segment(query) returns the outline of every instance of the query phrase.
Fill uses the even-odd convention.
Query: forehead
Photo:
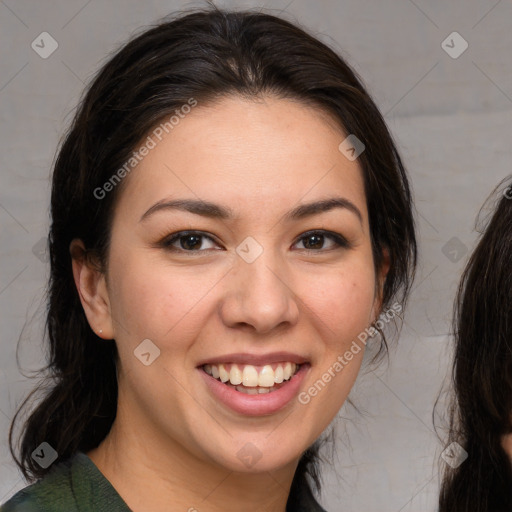
[[[349,161],[337,148],[346,135],[333,119],[320,109],[293,100],[264,97],[257,100],[234,97],[227,97],[215,102],[203,105],[199,103],[187,114],[182,116],[160,140],[150,133],[155,145],[127,177],[119,206],[130,216],[164,197],[194,198],[227,204],[233,209],[260,216],[268,206],[289,205],[340,194],[357,204],[365,219],[367,215],[362,174],[358,161]]]

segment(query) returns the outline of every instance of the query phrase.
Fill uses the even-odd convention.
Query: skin
[[[501,443],[502,447],[511,460],[512,462],[512,434],[505,434],[507,435],[503,435],[501,439]]]
[[[346,135],[327,115],[295,101],[267,97],[255,101],[230,96],[210,105],[198,105],[153,149],[127,178],[115,210],[107,273],[102,274],[80,257],[81,241],[75,239],[71,245],[75,281],[91,328],[105,339],[115,339],[121,359],[118,369],[119,395],[117,416],[108,438],[88,454],[134,512],[159,510],[202,511],[237,511],[244,510],[284,512],[293,476],[302,452],[316,440],[341,408],[359,372],[364,349],[305,406],[295,399],[279,412],[257,417],[238,414],[217,401],[198,374],[199,361],[234,352],[261,354],[285,350],[305,356],[311,364],[300,391],[308,390],[380,313],[380,292],[389,266],[387,259],[377,276],[374,267],[362,173],[357,161],[349,161],[337,148]],[[212,219],[177,210],[161,210],[141,221],[141,216],[159,200],[180,198],[203,199],[231,208],[237,216],[232,220]],[[359,209],[362,221],[348,208],[338,208],[295,221],[285,221],[282,216],[297,205],[335,196],[346,198]],[[214,239],[203,238],[187,253],[187,239],[173,243],[176,253],[158,244],[163,238],[182,230],[200,230]],[[309,252],[304,232],[317,229],[338,232],[350,242],[350,248],[339,247],[328,237],[311,243]],[[249,265],[234,250],[249,235],[263,247],[263,253]],[[160,357],[147,367],[132,352],[147,337],[161,350]],[[236,454],[249,442],[258,448],[261,459],[249,469]]]

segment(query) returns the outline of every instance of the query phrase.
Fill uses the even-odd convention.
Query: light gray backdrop
[[[510,57],[512,46],[512,5],[510,1],[446,0],[328,1],[288,0],[271,2],[218,2],[218,6],[268,7],[290,19],[299,21],[348,59],[362,77],[388,121],[413,180],[420,242],[420,267],[400,341],[391,351],[390,366],[361,374],[351,396],[365,414],[359,415],[344,406],[337,430],[337,450],[333,468],[325,467],[325,484],[321,502],[331,512],[400,512],[435,511],[439,481],[438,460],[442,449],[434,436],[431,418],[433,404],[448,369],[450,321],[453,297],[460,273],[475,242],[474,220],[479,209],[495,185],[511,172],[512,80]],[[48,229],[49,173],[55,150],[84,85],[105,58],[137,28],[179,8],[205,4],[175,1],[1,0],[0,5],[0,118],[0,214],[1,230],[0,319],[0,503],[25,485],[10,458],[6,440],[9,422],[22,397],[33,386],[18,371],[15,354],[16,342],[21,335],[20,361],[25,370],[38,368],[44,357],[40,344],[45,306],[41,306],[48,266],[40,244]]]

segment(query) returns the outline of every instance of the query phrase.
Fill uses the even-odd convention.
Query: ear
[[[375,322],[378,318],[381,312],[383,299],[385,281],[390,268],[390,257],[388,248],[384,248],[382,251],[382,259],[380,268],[377,273],[376,278],[376,290],[374,306],[374,317],[373,321]]]
[[[79,239],[73,239],[69,248],[72,259],[72,267],[75,284],[85,313],[89,324],[92,330],[100,337],[107,340],[114,339],[114,333],[108,292],[106,284],[105,274],[101,272],[97,264],[88,256],[83,242]]]

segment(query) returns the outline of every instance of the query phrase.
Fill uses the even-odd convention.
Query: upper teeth
[[[262,367],[258,367],[251,365],[238,366],[237,364],[207,364],[202,368],[209,374],[225,383],[229,381],[233,385],[239,385],[243,383],[244,386],[250,386],[271,387],[286,380],[290,379],[297,369],[297,364],[290,362],[278,363],[273,369],[272,365],[266,365]]]

